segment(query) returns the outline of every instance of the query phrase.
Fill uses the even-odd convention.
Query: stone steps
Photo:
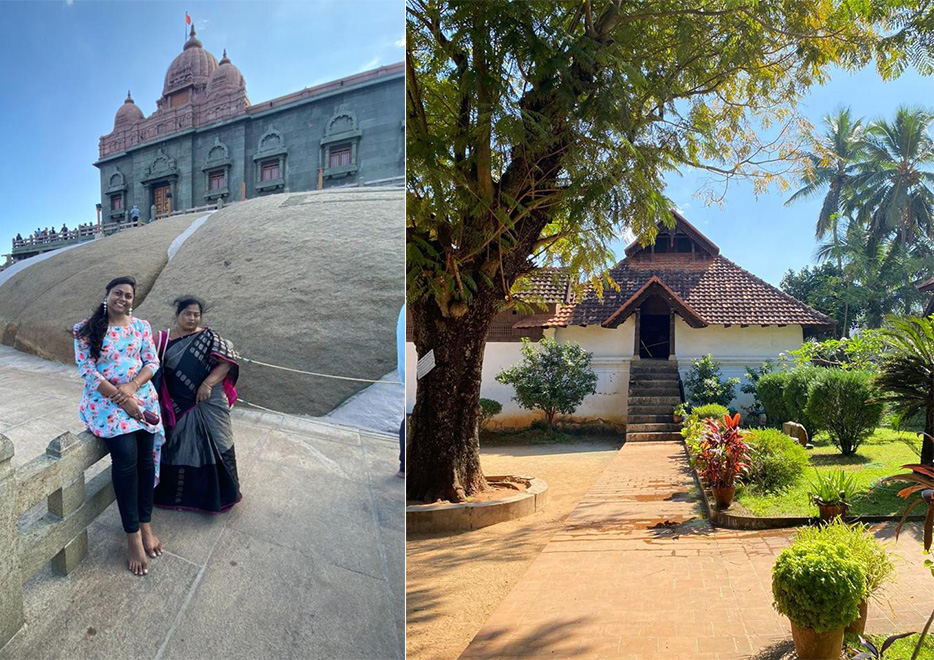
[[[669,405],[673,408],[680,404],[680,397],[676,395],[652,396],[646,396],[634,395],[631,393],[628,400],[631,407],[635,407],[648,405]]]
[[[680,442],[682,439],[680,432],[666,432],[662,431],[652,432],[636,432],[630,433],[627,429],[626,438],[626,442]]]
[[[676,383],[673,387],[669,386],[663,387],[646,387],[630,386],[630,396],[673,397],[680,399],[680,392]]]
[[[637,433],[665,431],[666,432],[675,432],[680,433],[681,425],[670,422],[652,423],[630,423],[627,427],[627,432]]]
[[[632,408],[630,408],[630,413],[628,417],[628,422],[630,425],[650,423],[650,424],[661,423],[672,423],[672,413],[666,413],[651,414],[643,413],[632,413]]]

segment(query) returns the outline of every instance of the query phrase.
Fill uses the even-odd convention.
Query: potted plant
[[[815,480],[809,482],[809,496],[812,502],[818,506],[821,521],[829,521],[835,518],[845,517],[850,501],[856,492],[856,485],[854,477],[841,470],[829,471],[823,471],[817,470]]]
[[[847,626],[845,632],[860,634],[864,632],[866,623],[869,597],[876,593],[883,584],[894,579],[895,568],[884,545],[876,539],[866,524],[849,524],[837,519],[820,526],[806,527],[798,531],[794,537],[796,542],[824,541],[846,546],[864,569],[866,580],[866,596],[859,606],[859,617]]]
[[[735,494],[736,482],[749,468],[750,449],[739,429],[740,414],[731,417],[725,414],[722,420],[704,419],[704,431],[694,450],[694,461],[699,475],[711,489],[719,509],[729,508]]]
[[[858,617],[858,605],[865,599],[866,585],[865,570],[847,547],[838,543],[820,540],[795,542],[778,555],[772,571],[772,589],[775,609],[790,620],[796,653],[799,660],[822,660],[841,658],[844,628]]]
[[[673,413],[673,422],[678,424],[682,423],[684,417],[688,415],[689,411],[689,404],[685,402],[680,404],[674,408]]]

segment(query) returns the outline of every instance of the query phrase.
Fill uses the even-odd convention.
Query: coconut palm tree
[[[843,216],[844,202],[848,194],[853,177],[857,174],[857,164],[863,157],[863,128],[861,119],[853,119],[849,108],[840,108],[835,114],[825,116],[823,120],[826,130],[820,138],[813,140],[813,152],[806,154],[808,167],[800,182],[804,185],[785,202],[786,206],[800,199],[808,198],[826,190],[816,225],[816,239],[821,240],[829,231],[835,244],[839,236],[840,222]]]
[[[841,222],[845,209],[844,201],[851,192],[851,182],[856,173],[856,164],[862,157],[863,128],[861,119],[853,119],[849,108],[840,108],[834,114],[825,116],[823,120],[826,130],[820,138],[813,140],[813,151],[805,155],[809,165],[800,181],[804,185],[785,202],[786,206],[826,190],[817,220],[815,234],[818,241],[830,233],[829,249],[825,258],[834,257],[839,271],[844,272],[841,244],[841,234],[845,232],[845,223]],[[840,330],[843,336],[849,336],[849,308],[848,291],[844,291],[845,306],[844,323]],[[848,289],[848,279],[844,277],[844,286]]]
[[[934,172],[929,170],[934,163],[934,141],[929,133],[934,121],[934,112],[918,107],[912,108],[902,106],[897,109],[894,121],[876,120],[867,128],[861,148],[862,157],[857,166],[858,172],[850,182],[855,193],[844,202],[847,210],[870,229],[873,241],[880,241],[893,236],[904,245],[934,237]]]
[[[894,411],[906,418],[924,414],[925,421],[925,433],[930,441],[922,441],[921,463],[925,465],[934,464],[934,318],[909,317],[893,318],[888,319],[889,326],[882,331],[887,349],[882,359],[876,385],[883,393],[880,400],[891,404]]]

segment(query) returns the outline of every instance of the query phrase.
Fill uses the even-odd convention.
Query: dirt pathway
[[[548,482],[548,501],[544,510],[531,516],[474,531],[455,534],[412,535],[407,538],[407,619],[406,628],[407,658],[421,660],[448,660],[457,657],[541,551],[616,453],[617,445],[605,440],[552,445],[502,445],[481,449],[481,462],[487,474],[532,474]]]

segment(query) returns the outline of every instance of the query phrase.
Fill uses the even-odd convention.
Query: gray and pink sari
[[[162,358],[162,381],[159,385],[159,396],[166,435],[166,441],[162,449],[162,476],[154,495],[154,504],[158,507],[217,513],[225,511],[241,500],[232,430],[229,411],[237,397],[235,386],[239,375],[238,356],[230,344],[210,329],[206,328],[201,331],[175,340],[168,340],[168,331],[164,330],[156,336],[156,347]],[[215,387],[207,400],[197,403],[197,390],[212,370],[222,361],[230,363],[231,367],[221,387]]]

